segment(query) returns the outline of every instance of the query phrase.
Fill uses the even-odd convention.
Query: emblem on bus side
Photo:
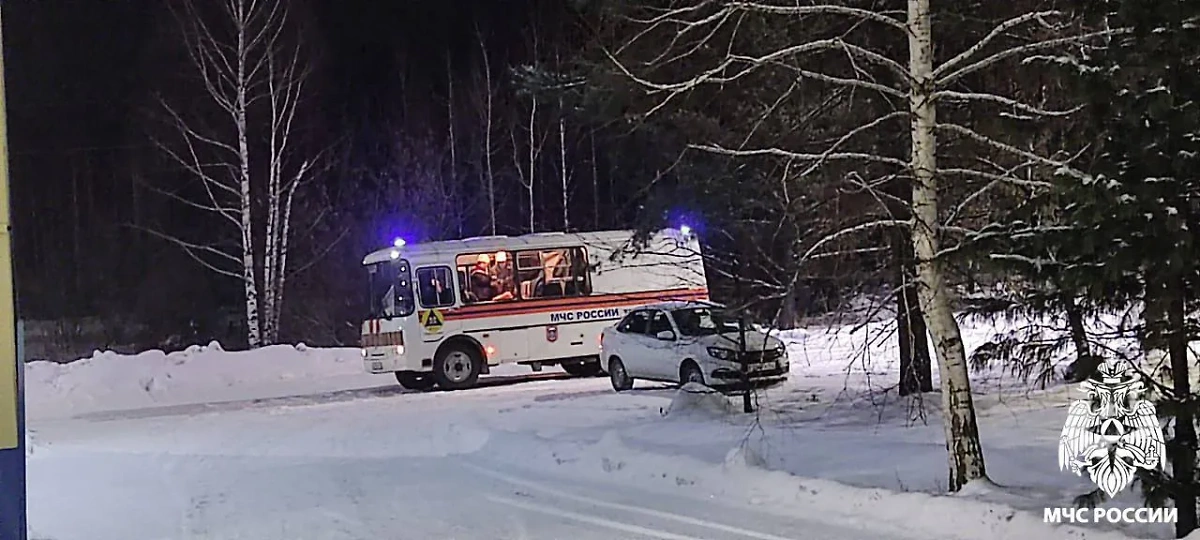
[[[418,316],[420,325],[426,333],[437,333],[441,331],[444,324],[444,318],[440,310],[435,309],[431,310],[421,311]]]
[[[549,342],[555,342],[558,337],[558,331],[557,326],[546,326],[546,340]]]

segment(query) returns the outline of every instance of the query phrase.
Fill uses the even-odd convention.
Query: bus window
[[[415,309],[415,301],[412,289],[410,268],[406,260],[399,261],[378,263],[368,266],[368,280],[369,298],[368,306],[370,319],[383,319],[410,316]]]
[[[466,279],[461,282],[461,292],[464,304],[471,304],[483,302],[512,301],[516,299],[517,294],[514,276],[514,266],[511,253],[503,251],[492,253],[471,254],[458,256],[456,262],[460,275],[466,275]]]
[[[449,267],[443,266],[427,267],[418,268],[416,272],[419,297],[421,308],[438,308],[451,306],[455,304],[453,278],[453,272]]]
[[[591,293],[586,253],[582,247],[518,252],[518,269],[522,298],[531,299],[572,297],[585,296]]]

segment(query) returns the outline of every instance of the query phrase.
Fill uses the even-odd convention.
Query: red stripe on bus
[[[582,297],[574,297],[547,299],[493,302],[485,304],[459,307],[444,310],[444,314],[472,314],[485,312],[490,313],[513,310],[534,309],[590,304],[603,301],[640,300],[644,299],[650,301],[675,299],[685,295],[689,297],[699,294],[707,294],[708,290],[704,288],[681,288],[672,289],[626,293],[596,294]]]
[[[601,295],[552,301],[548,303],[544,301],[516,302],[504,305],[475,306],[444,311],[444,320],[448,321],[484,318],[488,317],[528,315],[570,310],[577,310],[593,308],[623,307],[653,303],[657,301],[665,301],[708,300],[708,289],[682,289],[676,291],[655,291],[651,293],[621,294]]]

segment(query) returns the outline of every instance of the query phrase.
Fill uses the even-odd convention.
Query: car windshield
[[[675,309],[672,314],[679,327],[680,332],[685,336],[703,336],[738,331],[737,321],[733,321],[722,311],[704,307]]]

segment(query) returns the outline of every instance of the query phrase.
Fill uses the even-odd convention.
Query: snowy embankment
[[[98,351],[91,357],[68,363],[40,361],[26,364],[26,398],[28,415],[33,420],[102,412],[294,396],[371,387],[395,382],[388,378],[366,374],[363,370],[359,348],[322,349],[288,345],[277,345],[250,352],[229,352],[215,342],[205,346],[194,345],[186,350],[168,353],[153,350],[130,356]]]
[[[946,460],[936,392],[917,402],[895,396],[896,350],[886,322],[860,327],[811,329],[786,333],[792,364],[791,381],[758,395],[758,414],[742,415],[739,400],[640,382],[633,392],[615,395],[604,378],[537,382],[451,393],[411,394],[331,404],[319,394],[395,385],[389,377],[363,374],[358,350],[276,346],[253,352],[224,352],[216,344],[169,354],[153,351],[127,357],[104,352],[71,364],[30,363],[26,390],[33,431],[41,421],[55,421],[31,459],[46,459],[45,471],[53,470],[54,446],[63,436],[111,451],[199,456],[231,452],[256,461],[264,457],[350,460],[472,454],[471,464],[499,463],[491,470],[517,485],[540,472],[743,505],[755,510],[828,521],[833,524],[866,522],[883,534],[1006,539],[1030,538],[1125,539],[1129,536],[1091,524],[1071,527],[1042,524],[1041,508],[1071,505],[1071,498],[1091,489],[1088,481],[1057,470],[1057,441],[1072,388],[1060,387],[1039,391],[995,369],[973,376],[989,473],[997,485],[975,485],[956,496],[935,495],[944,491]],[[56,420],[97,412],[307,395],[313,406],[267,414],[236,410],[193,418],[183,428],[175,421],[146,420],[146,425],[173,431],[168,439],[160,431],[110,436],[112,425]],[[964,324],[964,338],[970,351],[997,330],[986,325]],[[1170,536],[1165,526],[1126,530],[1128,534]],[[1128,494],[1113,505],[1139,506],[1136,494]],[[64,476],[62,482],[81,483],[80,476]],[[640,512],[657,512],[650,500]],[[529,466],[530,477],[515,472]]]

